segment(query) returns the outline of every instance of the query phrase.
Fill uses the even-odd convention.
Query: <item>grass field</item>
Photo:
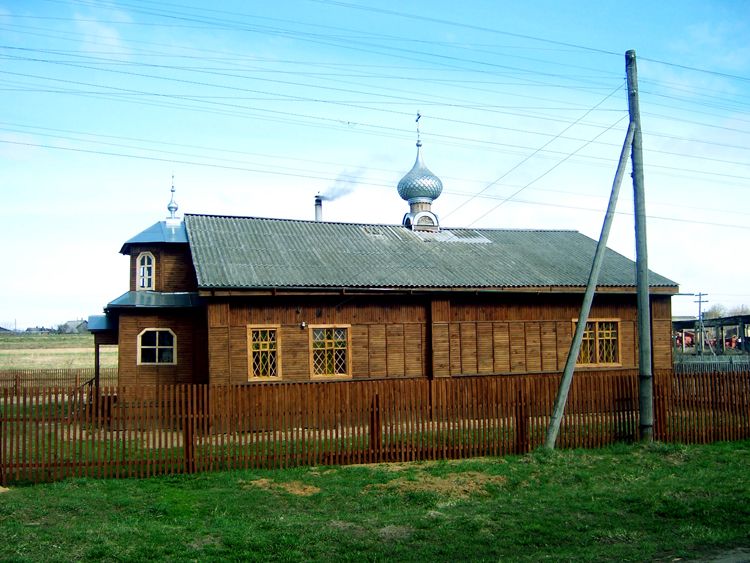
[[[55,334],[0,334],[0,370],[17,369],[53,369],[76,368],[90,368],[94,366],[94,339],[92,334],[59,335]],[[101,367],[117,367],[117,347],[106,346],[101,348]]]
[[[0,560],[19,561],[119,560],[408,561],[571,561],[672,561],[682,558],[695,559],[750,545],[750,441],[702,446],[620,446],[594,451],[538,452],[529,456],[444,462],[244,471],[137,480],[77,480],[12,489],[0,495]]]

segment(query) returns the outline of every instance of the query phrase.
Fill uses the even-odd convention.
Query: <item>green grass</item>
[[[94,338],[92,334],[0,334],[0,370],[19,369],[54,369],[77,368],[94,368]],[[117,347],[105,346],[101,348],[101,367],[117,367]]]
[[[94,339],[93,335],[88,333],[82,334],[50,334],[0,333],[0,350],[17,349],[38,349],[61,348],[75,348],[88,347],[93,349],[94,343]]]
[[[320,467],[270,471],[256,470],[134,480],[70,480],[52,484],[14,488],[0,495],[0,561],[139,560],[403,561],[514,560],[638,561],[701,557],[735,547],[750,547],[750,441],[699,446],[619,446],[593,451],[538,452],[525,456],[444,462],[338,467]]]

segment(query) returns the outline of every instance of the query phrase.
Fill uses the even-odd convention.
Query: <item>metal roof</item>
[[[167,225],[167,221],[160,221],[130,239],[124,243],[120,251],[123,254],[128,254],[131,245],[162,243],[180,243],[184,244],[188,242],[184,222],[182,222],[177,226],[173,227]]]
[[[171,293],[148,291],[128,291],[108,304],[106,310],[122,308],[186,308],[201,306],[201,301],[197,293],[193,292],[181,292]]]
[[[93,315],[88,318],[87,330],[92,333],[113,330],[117,328],[117,324],[115,320],[106,315]]]
[[[402,226],[340,223],[241,217],[185,215],[185,223],[199,285],[201,289],[220,288],[250,289],[287,288],[390,288],[395,289],[581,287],[586,285],[597,242],[575,231],[475,229],[445,229],[440,232],[416,232]],[[598,286],[632,287],[636,285],[635,262],[609,249],[605,256]],[[650,286],[677,288],[677,283],[652,272],[650,276]]]

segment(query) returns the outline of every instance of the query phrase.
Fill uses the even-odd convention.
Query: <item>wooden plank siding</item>
[[[188,244],[179,244],[159,245],[153,244],[151,245],[135,245],[130,248],[130,291],[137,291],[137,274],[138,270],[137,261],[138,255],[143,252],[150,252],[155,258],[155,270],[154,291],[174,292],[197,291],[197,280]]]
[[[352,379],[408,378],[503,374],[550,373],[563,370],[581,299],[568,295],[512,296],[503,294],[496,296],[429,297],[342,296],[229,298],[208,302],[205,312],[144,314],[135,312],[120,316],[120,373],[125,383],[201,382],[207,379],[214,384],[243,384],[249,381],[248,367],[247,326],[277,326],[282,381],[307,381],[311,378],[309,325],[347,326],[350,330],[351,346],[349,352],[350,374]],[[620,368],[636,368],[637,342],[635,296],[601,295],[595,299],[590,318],[617,319],[619,324]],[[137,336],[144,328],[171,328],[178,336],[178,366],[136,366],[131,358],[137,358]],[[655,369],[670,368],[672,359],[670,297],[654,296],[652,300],[654,365]]]
[[[136,311],[119,317],[118,344],[118,370],[121,385],[149,385],[203,383],[207,382],[208,366],[207,350],[211,355],[211,344],[207,339],[205,312],[200,309],[151,312]],[[138,335],[144,330],[150,328],[170,329],[176,335],[176,363],[172,365],[138,365]],[[212,339],[217,336],[212,332]]]
[[[278,326],[279,350],[283,360],[282,381],[306,381],[310,379],[308,324],[349,326],[352,348],[349,352],[352,379],[426,377],[428,361],[433,377],[500,374],[549,373],[560,371],[564,366],[573,330],[573,321],[578,315],[579,297],[566,295],[514,296],[501,295],[447,298],[323,297],[317,297],[314,304],[305,298],[273,297],[244,298],[209,305],[209,323],[211,334],[211,382],[239,384],[248,382],[247,326]],[[637,362],[635,311],[635,296],[598,295],[590,317],[618,319],[621,368],[633,368]],[[670,328],[666,319],[654,319],[654,337],[657,366],[666,368],[671,361]],[[669,297],[654,297],[654,309],[661,315],[669,314]]]

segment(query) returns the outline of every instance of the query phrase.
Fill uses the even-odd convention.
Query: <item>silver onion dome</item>
[[[417,141],[417,156],[413,167],[399,182],[397,188],[399,194],[401,198],[411,203],[415,201],[426,201],[430,202],[438,197],[441,193],[443,188],[442,181],[429,170],[425,165],[421,156],[421,141]]]

